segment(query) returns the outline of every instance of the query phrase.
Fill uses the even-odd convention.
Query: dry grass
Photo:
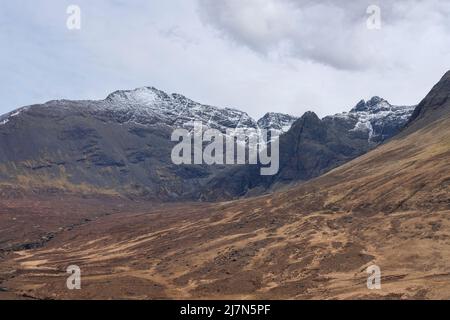
[[[59,234],[41,248],[9,255],[0,265],[2,269],[14,269],[15,278],[7,277],[3,284],[18,294],[42,298],[125,298],[148,299],[168,298],[195,299],[258,298],[280,299],[446,299],[450,298],[450,156],[450,120],[443,120],[408,136],[395,140],[315,180],[290,190],[268,196],[216,204],[183,204],[141,211],[123,210]],[[65,289],[65,268],[71,264],[80,265],[83,273],[83,289],[75,292]],[[366,288],[366,268],[372,264],[380,265],[382,272],[382,291],[372,291]]]

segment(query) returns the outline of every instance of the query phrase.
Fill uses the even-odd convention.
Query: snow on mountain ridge
[[[202,122],[205,126],[220,130],[222,133],[231,128],[258,128],[256,121],[250,117],[247,113],[233,108],[220,108],[208,105],[198,103],[180,94],[174,93],[170,95],[153,87],[145,87],[133,90],[121,91],[117,91],[109,95],[104,101],[104,108],[112,112],[131,111],[135,116],[129,120],[139,123],[144,119],[146,115],[157,116],[162,121],[167,124],[175,127],[192,128],[194,121]]]
[[[153,124],[160,124],[178,128],[184,128],[191,129],[195,121],[201,122],[205,127],[217,129],[224,133],[229,129],[244,128],[275,130],[280,134],[287,132],[298,118],[287,114],[269,112],[260,119],[256,121],[245,112],[232,108],[221,108],[199,103],[177,93],[168,94],[153,87],[143,87],[132,90],[119,90],[108,95],[106,99],[98,101],[76,101],[62,100],[49,102],[43,105],[61,108],[78,108],[97,116],[108,119],[112,119],[121,123],[131,122],[144,125]],[[382,140],[407,122],[416,106],[394,106],[382,98],[376,96],[367,101],[362,100],[349,112],[345,112],[326,117],[323,119],[339,119],[352,125],[350,131],[367,134],[368,142]],[[0,125],[5,125],[28,106],[9,113],[0,117]]]
[[[11,118],[16,117],[22,112],[28,109],[30,107],[23,107],[18,109],[17,109],[4,115],[0,116],[0,125],[4,125],[8,123],[9,122]]]
[[[105,100],[118,103],[130,103],[146,105],[150,105],[158,100],[167,100],[169,97],[164,92],[160,91],[155,88],[151,87],[141,87],[143,88],[138,88],[134,90],[123,90],[117,91],[109,95]]]
[[[391,105],[388,101],[377,96],[375,96],[368,101],[362,100],[353,108],[350,111],[326,117],[330,119],[339,119],[355,123],[351,131],[366,134],[369,142],[377,142],[384,141],[385,137],[392,136],[392,131],[401,129],[407,122],[417,106],[397,106]]]
[[[243,128],[260,129],[274,129],[282,133],[288,130],[296,118],[288,115],[271,113],[269,122],[262,123],[264,118],[260,119],[260,124],[246,113],[235,108],[221,108],[196,102],[180,94],[175,93],[169,94],[154,87],[143,87],[132,90],[119,90],[110,94],[103,100],[85,100],[81,101],[61,100],[53,100],[44,104],[21,108],[4,115],[0,117],[0,125],[5,125],[14,117],[26,108],[39,108],[44,107],[61,111],[66,110],[79,110],[101,118],[105,121],[115,121],[119,123],[132,123],[144,125],[164,125],[176,128],[185,128],[191,131],[195,121],[200,122],[207,128],[216,129],[224,133],[229,129]],[[290,121],[285,121],[286,116]]]
[[[287,114],[270,112],[265,114],[262,118],[257,121],[259,128],[268,130],[271,129],[276,130],[280,133],[285,133],[291,128],[293,124],[298,118]]]

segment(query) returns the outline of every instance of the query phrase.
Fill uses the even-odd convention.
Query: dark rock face
[[[412,109],[391,106],[385,100],[376,97],[367,102],[360,102],[351,112],[319,119],[314,113],[309,112],[299,119],[285,114],[269,113],[257,122],[245,113],[235,109],[223,109],[200,104],[178,94],[169,95],[154,88],[142,88],[134,90],[114,92],[103,101],[52,101],[45,104],[25,107],[0,117],[0,189],[8,190],[8,194],[20,194],[22,190],[26,192],[53,194],[63,192],[89,194],[114,194],[160,200],[203,200],[226,199],[245,195],[256,194],[296,181],[306,181],[366,152],[375,146],[397,133],[407,120]],[[224,131],[238,127],[272,129],[287,133],[280,137],[280,172],[274,176],[260,176],[260,167],[256,165],[226,166],[188,165],[178,166],[171,162],[171,151],[176,142],[171,142],[171,133],[176,128],[191,129],[194,121],[199,121],[208,127]]]
[[[157,114],[145,109],[140,112],[131,112],[135,105],[126,106],[104,102],[85,101],[81,102],[56,101],[26,108],[16,115],[10,115],[0,129],[0,176],[3,185],[11,184],[32,192],[49,192],[53,187],[64,192],[109,194],[114,193],[158,199],[182,198],[197,187],[198,179],[208,175],[210,168],[198,167],[182,167],[172,164],[170,156],[173,143],[169,140],[173,129]],[[137,121],[128,121],[135,116]]]
[[[142,88],[134,90],[113,92],[103,101],[53,101],[40,105],[25,107],[0,117],[0,189],[8,190],[8,194],[21,194],[21,189],[25,192],[42,193],[69,192],[88,194],[118,194],[133,197],[144,197],[157,200],[196,200],[200,198],[200,186],[217,173],[225,170],[225,166],[189,165],[178,166],[172,163],[171,152],[175,142],[171,142],[171,134],[175,128],[191,129],[195,121],[200,121],[207,127],[222,131],[243,127],[248,128],[258,128],[257,123],[244,112],[229,108],[220,108],[199,104],[179,94],[169,95],[154,88]]]
[[[399,132],[408,121],[416,106],[394,106],[390,104],[385,100],[379,97],[374,97],[366,102],[362,100],[348,113],[344,113],[324,118],[325,121],[330,120],[343,123],[347,123],[347,125],[352,126],[351,132],[356,135],[367,138],[369,144],[379,144],[399,133]]]
[[[443,117],[448,117],[450,110],[450,71],[448,71],[432,89],[428,95],[422,100],[415,110],[408,123],[408,128],[406,133],[415,130]]]
[[[404,107],[392,106],[386,101],[378,97],[373,97],[369,102],[361,101],[350,112],[327,117],[320,119],[314,112],[308,112],[295,122],[290,130],[280,137],[280,169],[277,175],[271,176],[260,176],[259,166],[246,166],[227,171],[225,175],[219,175],[211,180],[204,192],[209,199],[219,199],[223,197],[251,195],[257,194],[296,182],[306,181],[316,177],[367,152],[400,132],[413,112],[414,107]]]

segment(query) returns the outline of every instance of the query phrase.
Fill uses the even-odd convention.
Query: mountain
[[[276,130],[278,134],[282,134],[287,132],[291,128],[293,124],[298,118],[287,114],[270,112],[265,114],[262,118],[257,121],[258,126],[260,129],[271,130]]]
[[[280,169],[277,175],[271,176],[261,176],[259,166],[251,166],[237,167],[221,173],[214,177],[208,182],[203,194],[207,199],[225,199],[245,195],[250,196],[287,186],[292,183],[306,181],[319,176],[324,173],[369,151],[399,133],[408,121],[415,108],[406,106],[393,106],[385,100],[378,97],[374,97],[367,102],[363,100],[348,112],[325,117],[321,120],[314,112],[307,112],[293,124],[290,130],[280,137]]]
[[[12,255],[0,261],[0,282],[12,294],[38,298],[68,298],[213,299],[448,299],[450,290],[449,274],[450,269],[450,87],[444,78],[424,100],[415,112],[416,116],[405,130],[377,148],[315,179],[290,189],[259,197],[219,203],[178,204],[135,210],[128,204],[106,216],[60,232],[39,247]],[[68,291],[65,286],[67,261],[83,267],[83,290]],[[370,275],[367,270],[375,265],[381,272],[381,290],[368,290],[367,283]],[[313,124],[323,122],[310,112],[293,126],[320,128]],[[26,215],[29,204],[17,208],[17,202],[11,201],[8,217]],[[56,200],[50,204],[41,205],[47,210],[60,213]]]
[[[0,117],[0,197],[14,197],[29,193],[42,194],[59,194],[64,193],[117,195],[153,199],[157,201],[230,199],[246,195],[258,194],[293,182],[309,180],[366,152],[396,134],[404,125],[414,108],[393,106],[383,99],[375,97],[367,102],[362,101],[349,112],[319,119],[314,113],[309,112],[300,118],[278,113],[269,113],[257,121],[244,112],[230,108],[220,108],[198,103],[178,94],[168,94],[151,86],[132,90],[116,91],[101,101],[78,101],[60,100],[24,107]],[[194,121],[202,122],[206,128],[218,129],[225,134],[227,129],[246,128],[274,130],[282,134],[280,141],[280,172],[274,176],[261,176],[259,165],[226,166],[222,165],[174,165],[171,159],[171,151],[175,144],[171,139],[171,134],[176,127],[192,130]]]
[[[257,124],[247,113],[231,108],[220,108],[201,104],[193,101],[179,94],[175,94],[169,95],[164,92],[152,87],[148,87],[129,91],[117,91],[108,96],[101,106],[97,108],[97,115],[107,114],[113,116],[117,121],[121,122],[125,121],[145,125],[154,123],[154,118],[163,123],[172,127],[181,128],[192,128],[193,121],[199,121],[206,125],[210,128],[217,129],[224,133],[228,128],[257,128]]]
[[[449,99],[450,95],[450,71],[448,71],[432,89],[430,93],[423,99],[415,110],[408,123],[408,127],[413,127],[412,130],[408,128],[407,132],[413,131],[443,117],[447,116],[450,110],[450,103]]]
[[[206,128],[213,128],[225,133],[227,129],[246,128],[258,129],[258,124],[247,113],[231,108],[219,108],[195,102],[179,94],[168,94],[151,86],[133,90],[117,91],[100,101],[73,101],[65,100],[51,101],[44,104],[24,107],[0,117],[0,193],[5,197],[31,193],[42,194],[67,193],[90,194],[120,194],[132,197],[144,197],[161,201],[172,199],[198,199],[200,186],[218,172],[225,170],[224,166],[189,165],[179,166],[172,163],[170,156],[175,143],[171,141],[171,134],[175,128],[192,129],[194,121],[201,121]],[[264,128],[274,127],[287,129],[288,123],[278,123],[275,114],[273,121]]]
[[[346,126],[352,126],[351,132],[363,134],[370,143],[381,143],[396,135],[405,125],[409,120],[416,107],[417,106],[397,106],[391,105],[388,101],[376,96],[367,101],[362,100],[348,113],[344,113],[324,118],[325,121],[347,122]]]

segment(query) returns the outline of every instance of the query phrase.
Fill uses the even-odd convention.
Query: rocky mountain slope
[[[350,112],[327,117],[323,120],[333,122],[347,122],[348,126],[352,127],[351,132],[364,135],[367,139],[369,143],[381,143],[394,136],[398,133],[409,120],[416,107],[417,106],[397,106],[391,105],[388,101],[376,96],[367,101],[361,100]]]
[[[175,128],[192,128],[193,122],[198,121],[209,128],[217,129],[224,133],[227,129],[244,128],[251,128],[276,129],[284,132],[288,130],[296,118],[285,114],[271,113],[256,121],[246,113],[232,108],[222,108],[201,104],[191,100],[180,94],[168,94],[153,87],[144,87],[139,89],[117,91],[109,95],[105,100],[97,101],[75,101],[63,100],[51,101],[42,105],[35,105],[18,109],[0,117],[0,125],[4,125],[14,118],[31,109],[48,111],[50,117],[53,111],[62,113],[64,111],[71,112],[73,109],[104,121],[115,122],[122,124],[146,125],[163,124]]]
[[[399,106],[393,106],[385,100],[378,97],[374,97],[367,102],[361,101],[349,112],[326,117],[321,120],[314,112],[308,112],[295,122],[287,133],[280,137],[280,169],[277,175],[271,176],[261,176],[259,166],[249,166],[233,168],[218,175],[209,181],[203,193],[210,199],[223,199],[246,195],[255,195],[297,182],[307,181],[324,173],[367,152],[399,133],[408,121],[415,107]]]
[[[276,130],[280,135],[289,131],[293,124],[298,118],[287,114],[279,113],[275,113],[271,112],[266,114],[260,119],[257,122],[259,128],[267,130]]]
[[[407,134],[437,120],[447,117],[450,110],[450,70],[442,78],[432,89],[430,93],[423,99],[415,110],[408,123],[408,127],[404,134]]]
[[[151,87],[125,91],[117,91],[100,101],[76,101],[60,100],[22,108],[0,117],[0,192],[3,198],[28,193],[42,194],[69,193],[83,194],[124,195],[128,197],[143,197],[159,201],[174,200],[213,200],[219,198],[233,198],[248,194],[255,194],[295,181],[306,181],[366,152],[375,146],[397,133],[407,120],[413,109],[408,107],[396,107],[379,98],[359,103],[351,112],[321,119],[309,112],[299,119],[285,114],[269,113],[258,121],[253,120],[249,115],[236,109],[215,107],[200,104],[178,94],[169,94]],[[245,128],[273,129],[284,134],[281,138],[280,173],[273,177],[260,177],[260,166],[185,165],[181,166],[173,164],[170,157],[174,142],[169,141],[172,131],[176,128],[192,129],[194,121],[200,121],[207,127],[217,129],[224,133],[228,129]]]
[[[202,182],[225,168],[218,166],[177,166],[172,163],[170,156],[174,143],[170,141],[172,131],[176,128],[192,129],[194,121],[201,121],[206,127],[217,129],[224,133],[227,129],[244,128],[259,128],[256,122],[244,112],[229,108],[224,109],[197,103],[179,94],[170,95],[151,87],[127,91],[116,91],[101,101],[76,101],[60,100],[22,108],[0,117],[0,183],[3,196],[12,196],[23,193],[43,193],[122,194],[149,198],[161,201],[172,199],[197,199],[199,187]],[[275,119],[270,125],[287,129],[285,121],[280,125]]]
[[[418,111],[406,130],[378,148],[313,180],[288,190],[254,198],[213,204],[179,204],[144,210],[129,210],[126,205],[119,211],[66,232],[59,233],[42,247],[8,255],[0,264],[2,284],[12,294],[38,298],[98,298],[259,299],[450,299],[450,86],[447,81],[450,71],[420,104]],[[70,291],[65,288],[67,264],[77,264],[83,269],[83,290]],[[367,285],[367,268],[374,265],[381,269],[381,290],[368,290]],[[21,211],[16,206],[11,216]]]

